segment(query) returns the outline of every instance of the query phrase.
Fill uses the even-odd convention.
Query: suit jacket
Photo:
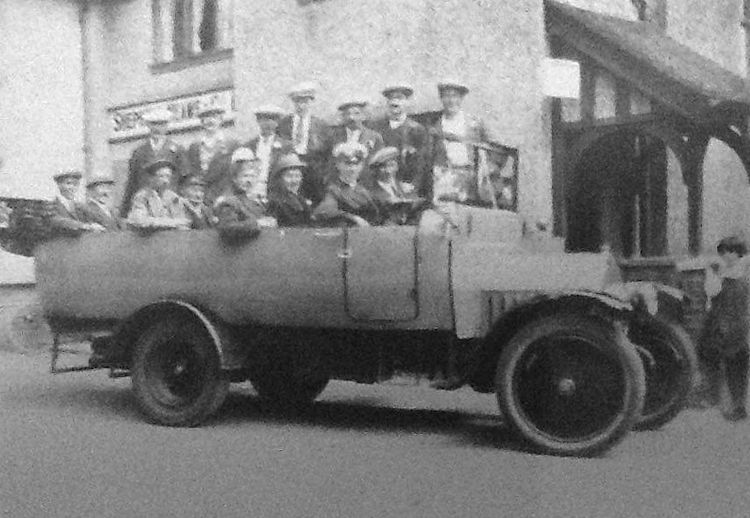
[[[77,202],[73,202],[73,210],[70,210],[56,197],[52,204],[53,212],[50,222],[53,232],[60,235],[77,235],[87,230],[85,217],[85,213],[81,205]]]
[[[177,188],[180,178],[184,177],[189,170],[186,154],[184,148],[172,140],[167,138],[161,149],[155,151],[148,140],[135,149],[129,161],[129,171],[120,208],[120,217],[126,217],[130,210],[131,201],[136,192],[147,185],[145,167],[156,160],[168,160],[176,165],[176,173],[173,177],[172,186],[173,190]]]
[[[372,128],[381,134],[386,147],[396,147],[399,151],[399,172],[397,177],[399,181],[412,183],[418,189],[427,171],[428,155],[430,150],[429,145],[429,136],[426,128],[412,119],[407,117],[404,123],[397,128],[392,129],[387,118],[380,119],[373,121]],[[410,152],[410,148],[414,148],[414,152]]]
[[[294,150],[291,142],[277,136],[272,147],[271,156],[269,161],[268,180],[268,186],[269,190],[272,190],[272,179],[274,175],[273,173],[277,162],[280,157],[286,154],[293,153]],[[245,144],[245,146],[250,148],[253,152],[257,154],[258,143],[260,142],[260,136],[256,136]],[[270,191],[265,194],[270,197]]]
[[[233,188],[229,193],[216,199],[213,209],[214,214],[217,219],[216,226],[221,236],[227,239],[232,240],[255,237],[261,232],[258,223],[258,219],[267,215],[266,205],[259,200],[250,198],[242,191]]]
[[[336,179],[328,185],[324,199],[315,209],[313,213],[315,219],[322,221],[330,221],[334,222],[350,220],[346,216],[355,215],[361,217],[371,224],[380,224],[380,213],[378,207],[367,189],[360,184],[351,187]]]
[[[214,154],[209,161],[206,169],[202,170],[200,156],[201,144],[201,140],[199,139],[191,143],[187,151],[188,174],[199,176],[206,182],[205,191],[206,203],[211,204],[216,198],[230,187],[232,179],[231,176],[231,156],[234,151],[239,145],[237,141],[225,136],[221,142],[217,147]]]
[[[308,133],[307,153],[304,155],[299,155],[304,159],[316,154],[324,153],[328,142],[328,125],[321,119],[315,116],[311,116],[310,125]],[[277,132],[279,136],[293,144],[293,128],[294,114],[286,116],[280,120]]]
[[[279,226],[305,226],[311,224],[312,204],[310,200],[299,194],[294,194],[286,190],[277,189],[269,195],[269,213],[276,218]]]
[[[82,208],[84,212],[85,221],[91,223],[97,223],[109,231],[114,231],[122,228],[121,220],[115,213],[113,209],[110,209],[109,212],[105,211],[99,204],[89,198]]]

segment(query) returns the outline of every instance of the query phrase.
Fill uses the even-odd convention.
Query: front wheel
[[[525,326],[506,345],[499,358],[496,376],[496,389],[499,406],[508,423],[520,436],[544,452],[561,455],[585,456],[600,453],[620,442],[638,420],[643,404],[645,389],[644,370],[635,348],[613,324],[575,313],[543,317]]]
[[[132,365],[132,383],[138,405],[147,418],[154,423],[169,426],[197,426],[216,411],[221,406],[228,392],[229,382],[221,368],[218,352],[202,327],[188,320],[177,318],[169,318],[152,324],[136,341]]]
[[[693,342],[686,330],[679,324],[658,314],[656,317],[632,323],[628,337],[636,346],[644,365],[647,389],[641,417],[636,425],[637,430],[655,430],[674,419],[683,408],[691,390],[697,367],[697,362]]]

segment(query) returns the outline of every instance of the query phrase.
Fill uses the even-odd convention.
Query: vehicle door
[[[343,259],[346,311],[350,318],[359,321],[407,321],[416,319],[419,314],[419,308],[417,287],[418,271],[416,233],[416,226],[382,226],[378,227],[350,228],[347,230],[345,250],[341,253]]]

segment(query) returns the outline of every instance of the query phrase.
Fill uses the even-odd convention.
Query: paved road
[[[311,412],[293,417],[260,408],[247,385],[238,385],[214,422],[199,429],[171,429],[144,424],[135,408],[128,379],[110,380],[101,372],[49,376],[44,357],[0,353],[0,515],[10,517],[347,517],[661,517],[742,517],[750,515],[750,423],[726,424],[715,412],[686,411],[660,432],[634,433],[603,459],[554,458],[521,451],[497,418],[493,397],[462,390],[446,395],[422,387],[366,386],[335,381]]]

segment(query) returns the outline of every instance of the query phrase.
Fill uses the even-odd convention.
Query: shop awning
[[[584,54],[614,75],[628,81],[649,96],[671,109],[697,122],[705,122],[733,119],[741,113],[750,113],[750,92],[744,79],[668,36],[663,30],[651,23],[626,20],[572,7],[553,0],[545,0],[547,30],[549,35],[558,37],[564,45]]]

